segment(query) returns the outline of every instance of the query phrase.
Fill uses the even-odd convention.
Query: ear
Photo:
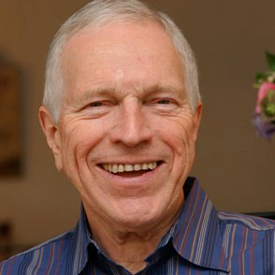
[[[61,144],[60,132],[46,106],[42,105],[39,109],[39,113],[38,114],[41,127],[46,137],[46,138],[48,145],[52,151],[55,159],[55,163],[57,170],[61,171],[63,167],[62,163]]]
[[[203,106],[202,102],[200,101],[197,106],[195,110],[193,115],[194,135],[194,140],[198,139],[197,138],[199,128],[202,116],[202,112]]]

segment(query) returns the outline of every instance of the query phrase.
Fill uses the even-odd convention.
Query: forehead
[[[87,29],[75,35],[69,39],[64,48],[61,60],[61,68],[65,83],[72,87],[76,85],[85,85],[89,81],[91,85],[97,82],[115,82],[108,85],[117,85],[123,81],[123,85],[130,85],[134,82],[141,84],[150,80],[156,82],[149,85],[159,85],[161,81],[172,79],[178,77],[183,83],[183,68],[180,57],[173,44],[170,38],[161,26],[154,22],[147,21],[140,23],[134,22],[126,23],[119,22],[110,24],[95,30],[91,29]]]

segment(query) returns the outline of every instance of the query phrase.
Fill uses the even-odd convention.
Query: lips
[[[127,164],[103,164],[101,165],[103,169],[111,173],[115,173],[113,174],[119,173],[130,172],[147,171],[151,171],[155,169],[159,164],[159,162],[148,162],[150,163],[145,163]]]

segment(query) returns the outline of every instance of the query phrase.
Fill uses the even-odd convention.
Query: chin
[[[143,205],[138,205],[140,206],[134,205],[128,205],[126,208],[120,207],[120,211],[116,213],[113,213],[113,218],[115,222],[118,226],[122,226],[131,229],[135,230],[136,229],[146,229],[146,228],[154,226],[157,222],[162,217],[161,212],[156,206],[146,206],[145,202]]]

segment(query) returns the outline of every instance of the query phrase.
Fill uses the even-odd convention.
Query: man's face
[[[184,200],[182,189],[184,182],[190,171],[194,157],[194,145],[200,118],[201,105],[193,114],[188,104],[183,79],[183,70],[179,57],[166,33],[156,23],[146,22],[142,24],[132,23],[123,24],[115,23],[96,30],[89,30],[76,35],[69,40],[65,47],[61,62],[61,67],[64,83],[64,96],[59,123],[54,132],[54,153],[58,169],[63,170],[80,193],[88,218],[101,220],[129,228],[145,228],[159,224],[174,217]]]

